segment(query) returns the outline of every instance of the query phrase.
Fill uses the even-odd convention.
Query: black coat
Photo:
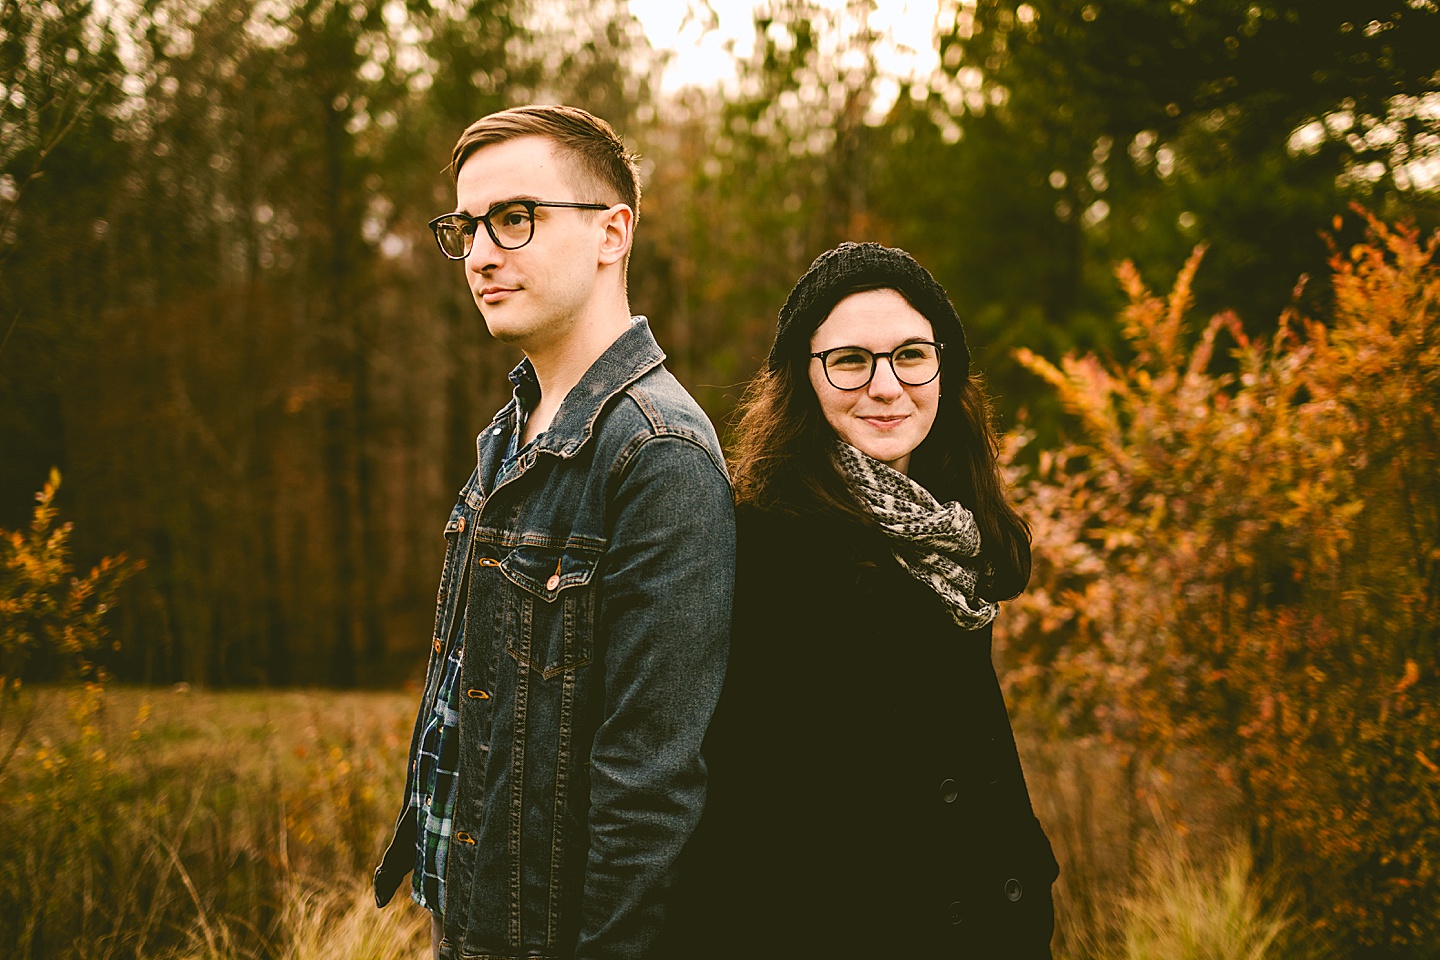
[[[737,570],[731,656],[724,691],[705,743],[711,778],[704,816],[681,861],[666,955],[681,958],[939,957],[1018,960],[1048,958],[1053,916],[1050,888],[1058,870],[1048,842],[1032,811],[1006,709],[990,657],[991,629],[963,632],[934,593],[903,571],[879,532],[844,521],[763,513],[742,507],[737,513]]]

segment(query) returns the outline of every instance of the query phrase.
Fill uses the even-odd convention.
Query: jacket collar
[[[592,365],[566,396],[548,428],[535,443],[534,451],[550,453],[565,458],[573,457],[589,439],[601,412],[610,400],[643,375],[661,364],[666,357],[652,334],[645,316],[632,317],[630,327],[616,339]],[[518,393],[526,389],[526,381],[534,384],[534,374],[528,360],[521,361],[510,375]],[[496,421],[513,421],[517,402],[513,399],[497,416]]]

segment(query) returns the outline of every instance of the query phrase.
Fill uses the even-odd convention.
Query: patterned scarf
[[[946,605],[957,625],[967,630],[976,630],[991,622],[998,612],[998,603],[981,599],[976,592],[981,570],[976,560],[980,550],[980,533],[972,513],[958,502],[940,503],[927,489],[896,470],[871,458],[846,443],[838,442],[832,454],[837,469],[889,537],[896,558],[911,575],[932,589]]]

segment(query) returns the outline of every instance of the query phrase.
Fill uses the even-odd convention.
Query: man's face
[[[490,334],[531,354],[561,346],[585,316],[595,296],[600,246],[604,237],[603,214],[567,208],[540,207],[535,210],[534,233],[528,245],[509,251],[496,245],[482,225],[477,230],[471,251],[465,260],[467,281]],[[558,154],[550,140],[535,135],[481,148],[466,159],[457,176],[457,211],[479,218],[499,202],[517,199],[570,202],[609,202],[611,198],[586,195],[575,185],[586,181],[575,173],[571,159]]]

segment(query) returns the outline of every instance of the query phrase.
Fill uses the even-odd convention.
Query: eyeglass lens
[[[938,375],[940,365],[938,348],[935,344],[921,342],[901,345],[888,353],[877,355],[862,347],[845,347],[828,352],[824,357],[825,373],[830,383],[838,389],[851,390],[866,386],[872,378],[879,356],[888,359],[897,380],[903,384],[917,386],[928,383]]]
[[[528,243],[533,235],[533,211],[525,204],[514,202],[493,207],[485,216],[473,219],[457,215],[439,220],[434,227],[436,238],[443,252],[453,259],[462,259],[469,255],[478,223],[485,223],[494,242],[503,249],[515,249]]]

